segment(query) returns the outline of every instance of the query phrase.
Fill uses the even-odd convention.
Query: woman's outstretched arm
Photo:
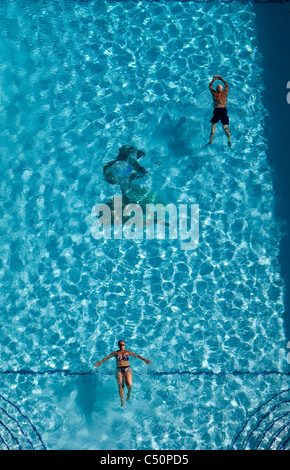
[[[109,355],[99,362],[97,362],[93,365],[96,367],[99,367],[102,363],[115,356],[117,352],[118,351],[115,351]]]
[[[148,364],[152,363],[151,362],[150,360],[146,359],[139,355],[131,351],[129,351],[129,355],[133,356],[134,357],[138,358],[144,361]]]

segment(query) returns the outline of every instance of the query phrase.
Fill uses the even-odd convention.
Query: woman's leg
[[[132,387],[132,372],[133,371],[129,370],[125,373],[125,381],[128,391],[128,393],[126,399],[128,402],[131,393]]]
[[[121,400],[121,406],[125,405],[124,404],[124,375],[119,371],[116,372],[116,377],[119,387],[119,393]]]

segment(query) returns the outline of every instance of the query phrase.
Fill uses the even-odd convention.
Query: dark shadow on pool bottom
[[[81,376],[72,381],[71,385],[77,392],[75,402],[81,414],[88,425],[93,424],[95,419],[94,414],[102,412],[103,404],[108,400],[108,396],[112,397],[116,400],[112,402],[117,406],[119,406],[119,401],[118,389],[115,377],[111,377],[110,383],[105,385],[100,375],[93,375]]]
[[[264,62],[264,71],[263,82],[266,87],[262,97],[265,108],[269,111],[269,115],[265,120],[265,134],[268,140],[269,147],[267,154],[270,164],[274,171],[274,186],[277,200],[276,207],[276,216],[281,220],[286,222],[286,232],[281,242],[279,260],[282,276],[284,280],[286,289],[284,301],[285,305],[285,313],[284,322],[287,340],[290,341],[290,220],[290,183],[289,179],[290,173],[289,129],[290,119],[290,106],[285,98],[290,90],[286,89],[288,81],[290,81],[290,64],[289,60],[290,54],[289,29],[290,15],[290,3],[287,4],[254,4],[258,34],[259,47],[263,54]]]

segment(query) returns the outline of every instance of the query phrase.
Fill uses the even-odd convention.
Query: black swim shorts
[[[229,118],[227,112],[227,108],[215,108],[213,114],[213,116],[210,122],[215,123],[217,123],[220,119],[222,124],[223,125],[228,125],[229,123]]]

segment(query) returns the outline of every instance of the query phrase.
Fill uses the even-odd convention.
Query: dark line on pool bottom
[[[198,370],[196,371],[180,371],[146,372],[147,375],[161,376],[178,375],[194,375],[192,376],[204,375],[220,377],[227,376],[241,376],[245,375],[260,376],[266,376],[275,375],[286,376],[290,377],[290,372],[274,371],[247,371],[243,370],[225,371],[216,372],[208,370]],[[97,376],[99,372],[93,371],[73,371],[65,369],[37,371],[21,369],[19,370],[12,370],[0,371],[0,375],[50,375],[63,374],[66,376]],[[107,372],[104,374],[102,371],[102,375],[114,375],[114,372]]]
[[[0,399],[12,406],[20,415],[26,422],[28,422],[35,434],[38,438],[44,450],[48,450],[47,449],[43,441],[41,436],[27,415],[23,413],[19,407],[1,394],[0,395]],[[17,419],[8,413],[5,409],[1,407],[1,411],[9,418],[16,423],[21,432],[24,437],[26,437],[27,441],[34,450],[33,443],[28,435],[23,430],[20,424]],[[17,442],[19,446],[19,450],[23,449],[20,444],[18,439],[2,421],[0,421],[1,424],[11,436],[13,440]],[[10,450],[10,447],[2,437],[0,434],[0,441],[5,445],[8,450]]]

